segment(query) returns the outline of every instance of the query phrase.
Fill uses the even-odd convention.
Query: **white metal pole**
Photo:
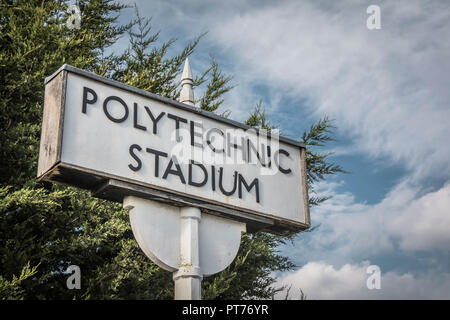
[[[203,276],[200,268],[199,251],[199,224],[201,220],[201,212],[199,208],[191,207],[185,207],[180,209],[180,265],[178,271],[174,272],[173,278],[175,283],[175,300],[201,300],[201,283]]]
[[[173,277],[175,284],[175,300],[201,300],[201,283],[203,276],[200,269],[199,250],[199,225],[201,218],[201,212],[199,208],[191,207],[180,208],[180,263],[178,271],[175,272]],[[186,58],[181,80],[180,102],[194,106],[193,78],[188,58]]]

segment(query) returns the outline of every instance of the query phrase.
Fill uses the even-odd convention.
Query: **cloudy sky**
[[[434,0],[374,1],[340,0],[247,1],[239,0],[217,1],[198,0],[184,1],[136,1],[142,16],[151,17],[155,31],[161,30],[161,39],[176,37],[175,52],[204,31],[208,31],[190,60],[194,75],[199,74],[209,65],[209,54],[213,54],[225,73],[233,76],[236,87],[226,96],[225,109],[232,110],[232,119],[244,121],[257,101],[261,100],[270,119],[292,138],[299,139],[303,131],[316,121],[326,115],[335,120],[337,142],[329,145],[327,150],[336,152],[333,160],[352,173],[334,177],[318,185],[317,192],[333,198],[311,212],[312,225],[321,225],[314,232],[297,235],[292,244],[279,249],[299,266],[296,270],[278,275],[279,284],[292,285],[291,296],[296,299],[301,289],[309,299],[383,298],[392,299],[427,298],[450,298],[450,127],[450,2]],[[378,265],[381,271],[381,289],[369,290],[366,285],[368,265]],[[381,29],[369,30],[366,24],[368,18],[367,7],[374,4],[381,8]],[[122,18],[125,22],[134,12],[130,9]]]

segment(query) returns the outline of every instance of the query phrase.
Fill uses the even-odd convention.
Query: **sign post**
[[[173,278],[175,282],[175,299],[190,300],[201,300],[201,283],[203,276],[200,266],[199,253],[199,224],[201,221],[201,213],[200,209],[193,207],[185,207],[180,210],[180,217],[181,221],[180,225],[180,262],[178,271],[175,272]]]
[[[185,207],[180,210],[180,256],[179,269],[175,272],[173,277],[175,284],[175,299],[201,300],[201,283],[203,276],[200,266],[199,251],[199,224],[201,221],[201,209],[194,207]],[[192,72],[190,67],[188,58],[186,58],[185,64],[181,80],[180,102],[190,105],[195,106],[194,98]]]
[[[268,133],[196,108],[194,102],[192,73],[187,59],[181,81],[180,103],[67,65],[65,65],[45,80],[45,99],[38,169],[38,177],[42,180],[65,184],[90,190],[93,196],[122,203],[129,210],[132,230],[139,245],[146,255],[160,267],[174,273],[175,299],[201,299],[201,278],[224,270],[234,259],[238,251],[242,232],[263,230],[279,234],[291,234],[308,228],[310,224],[306,180],[305,147],[302,143]]]

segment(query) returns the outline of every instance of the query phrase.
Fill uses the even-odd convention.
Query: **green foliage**
[[[120,11],[124,6],[106,0],[80,1],[79,5],[82,12],[82,28],[78,30],[69,30],[65,24],[68,17],[66,1],[19,1],[2,1],[0,8],[0,82],[2,86],[0,100],[0,183],[21,186],[36,172],[37,156],[40,134],[40,125],[42,114],[42,103],[44,98],[43,82],[45,77],[51,74],[64,63],[89,70],[94,70],[96,66],[103,63],[103,53],[129,26],[114,26],[117,17],[111,16]],[[12,158],[11,155],[19,155]]]
[[[28,278],[29,278],[37,273],[37,266],[30,268],[29,262],[22,270],[19,276],[13,275],[12,281],[5,280],[1,274],[0,277],[0,296],[2,300],[12,300],[21,299],[24,293],[22,288],[20,286],[21,282]]]
[[[69,30],[66,25],[68,1],[2,0],[0,8],[0,248],[0,299],[171,299],[173,295],[172,275],[153,264],[138,247],[131,230],[128,214],[119,204],[91,197],[88,192],[37,181],[36,174],[44,95],[43,80],[63,64],[67,63],[172,99],[179,97],[179,78],[183,62],[194,50],[202,35],[189,42],[181,52],[170,56],[168,52],[176,39],[160,42],[158,32],[152,33],[151,20],[143,19],[136,10],[136,20],[124,25],[117,25],[117,19],[124,5],[109,0],[77,1],[82,13],[81,29]],[[243,235],[240,250],[234,262],[225,271],[203,280],[203,296],[209,299],[269,298],[280,288],[274,288],[273,272],[288,270],[294,267],[288,258],[280,255],[276,248],[287,239],[260,232]],[[196,100],[199,108],[218,113],[224,102],[223,96],[232,88],[230,84],[232,78],[222,73],[215,59],[211,57],[211,66],[194,80],[194,85],[205,87],[204,94]],[[308,180],[310,184],[328,174],[339,172],[339,167],[328,166],[326,157],[310,152],[308,156]],[[308,145],[327,141],[329,122],[325,121],[312,128],[310,135],[305,136]],[[66,286],[68,265],[79,265],[81,272],[81,290],[68,290]],[[273,129],[259,103],[246,124],[268,130]],[[109,48],[119,37],[127,35],[130,46],[123,52],[107,54]]]
[[[197,37],[184,48],[181,53],[172,57],[167,57],[168,50],[174,43],[176,39],[170,39],[158,46],[159,32],[151,34],[152,28],[150,19],[142,18],[136,9],[137,17],[133,27],[128,30],[130,45],[128,49],[122,54],[116,57],[115,64],[110,64],[108,69],[105,73],[116,80],[147,91],[172,99],[176,99],[179,94],[179,85],[178,78],[183,62],[193,51],[200,40],[201,36]]]
[[[265,111],[262,106],[262,101],[260,100],[254,108],[252,112],[250,113],[249,117],[246,121],[245,124],[249,125],[249,126],[261,129],[268,131],[270,131],[277,128],[276,126],[271,124],[269,120],[267,119]]]
[[[199,107],[204,110],[212,112],[215,112],[222,104],[224,102],[223,95],[232,89],[234,87],[229,84],[233,77],[223,75],[219,68],[218,64],[215,60],[213,56],[211,56],[211,64],[210,68],[206,70],[204,74],[198,79],[193,83],[197,86],[203,84],[205,81],[205,77],[210,74],[210,79],[206,87],[206,90],[202,97],[199,100]],[[225,116],[229,115],[229,113],[225,112]]]
[[[14,274],[20,273],[20,267],[28,260],[39,263],[38,273],[39,280],[26,280],[21,285],[24,291],[23,297],[36,299],[80,299],[89,298],[104,299],[127,298],[131,299],[169,297],[172,293],[170,276],[148,261],[136,244],[132,235],[127,212],[121,208],[119,204],[93,198],[86,192],[58,186],[52,193],[43,188],[31,189],[26,188],[10,193],[7,187],[0,189],[0,227],[2,231],[0,254],[2,270]],[[79,266],[82,271],[82,290],[67,290],[65,281],[67,277],[65,270],[72,264]],[[159,291],[148,290],[155,286]]]
[[[330,198],[328,197],[322,197],[314,196],[314,183],[324,180],[327,175],[332,175],[338,173],[347,173],[341,166],[330,161],[329,158],[333,153],[329,152],[324,153],[314,150],[318,147],[323,147],[327,142],[334,141],[331,135],[334,128],[331,120],[325,117],[310,127],[309,131],[304,131],[302,138],[302,140],[307,147],[306,154],[307,174],[307,178],[309,197],[309,202],[310,206],[318,205]]]
[[[251,234],[245,234],[242,236],[240,248],[237,256],[230,266],[216,276],[205,278],[203,281],[203,290],[202,294],[204,299],[225,299],[229,300],[258,298],[261,299],[269,299],[278,291],[284,288],[274,288],[275,279],[270,275],[274,270],[281,271],[291,270],[294,266],[287,257],[283,257],[276,252],[276,248],[280,245],[285,243],[284,239],[271,234],[261,232]]]

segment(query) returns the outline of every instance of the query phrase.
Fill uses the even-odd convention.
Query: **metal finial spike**
[[[193,83],[192,72],[190,67],[189,60],[190,59],[186,58],[182,75],[181,80],[181,84],[182,88],[180,94],[180,102],[190,105],[195,106],[194,100]]]
[[[186,58],[182,75],[181,80],[193,80],[191,68],[189,63],[189,59],[187,58]]]

